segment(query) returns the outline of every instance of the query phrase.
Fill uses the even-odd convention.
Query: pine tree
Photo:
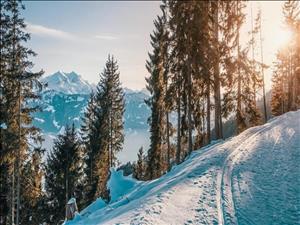
[[[54,142],[54,146],[51,153],[48,156],[45,168],[45,189],[47,193],[47,198],[50,205],[48,211],[48,222],[55,224],[64,218],[65,214],[65,207],[68,201],[72,197],[80,197],[81,191],[82,173],[83,167],[82,169],[81,151],[79,142],[75,128],[73,123],[72,127],[66,126],[64,134],[59,135],[57,139]]]
[[[187,13],[187,6],[188,2],[171,1],[169,2],[170,18],[169,23],[170,25],[171,35],[170,39],[172,43],[172,46],[170,58],[172,59],[170,67],[171,72],[169,92],[173,97],[174,104],[177,112],[177,123],[176,158],[176,162],[178,165],[181,161],[184,154],[185,153],[181,150],[185,150],[184,146],[186,144],[187,136],[186,132],[187,130],[187,123],[186,119],[187,111],[187,103],[190,99],[189,98],[187,102],[187,92],[186,86],[190,85],[190,82],[187,82],[187,78],[190,74],[187,77],[188,69],[188,64],[186,54],[187,49],[188,49],[186,37],[187,23],[188,20],[186,19]]]
[[[93,199],[92,192],[92,182],[94,177],[93,176],[94,162],[95,156],[94,158],[95,153],[98,149],[97,148],[98,144],[97,146],[96,128],[94,127],[95,119],[95,96],[94,92],[92,92],[87,106],[85,110],[84,115],[82,119],[81,131],[80,132],[82,148],[84,152],[84,161],[85,165],[84,172],[85,176],[84,187],[84,206],[86,206],[91,203],[94,198]]]
[[[277,59],[275,63],[275,67],[274,74],[272,79],[273,83],[272,90],[272,97],[271,101],[272,113],[274,115],[280,115],[291,110],[295,110],[300,108],[300,90],[299,86],[300,82],[300,55],[300,43],[299,39],[300,33],[300,21],[299,17],[300,13],[299,3],[296,1],[286,1],[283,7],[283,15],[284,13],[286,27],[293,33],[291,39],[284,48],[280,49],[277,54]]]
[[[141,147],[138,152],[137,157],[138,155],[138,159],[136,163],[134,168],[134,172],[133,177],[137,179],[138,180],[144,180],[145,178],[145,163],[146,163],[144,154],[143,147]]]
[[[97,86],[97,92],[91,98],[85,118],[83,130],[84,136],[84,146],[86,154],[86,167],[85,171],[86,177],[85,187],[86,191],[86,205],[99,197],[101,197],[109,203],[110,198],[109,191],[107,188],[107,183],[110,176],[110,167],[116,166],[116,154],[121,151],[124,140],[123,127],[124,101],[124,95],[119,78],[119,75],[117,63],[113,57],[109,56],[104,69],[101,75],[100,80]]]
[[[271,110],[273,115],[276,116],[282,115],[285,111],[286,107],[285,108],[286,100],[287,100],[284,86],[284,82],[285,82],[282,75],[278,72],[280,71],[275,71],[272,78],[272,93],[271,106]]]
[[[1,190],[1,194],[5,200],[4,205],[9,205],[9,209],[10,215],[4,215],[6,223],[20,224],[20,209],[22,205],[21,199],[24,190],[21,190],[22,171],[26,160],[28,156],[29,149],[27,137],[31,137],[33,141],[39,144],[42,141],[37,128],[31,125],[32,121],[31,113],[35,112],[39,108],[28,104],[29,101],[33,102],[39,97],[35,91],[35,87],[40,86],[37,80],[44,72],[33,73],[28,71],[33,65],[29,58],[36,55],[31,49],[24,47],[24,43],[30,39],[29,34],[24,31],[26,26],[23,19],[20,16],[20,10],[25,8],[19,0],[7,1],[1,1],[1,73],[0,77],[1,95],[1,108],[4,112],[1,117],[1,122],[5,128],[1,128],[1,155],[0,162],[4,169],[2,171],[6,173],[5,185],[10,186],[11,193],[6,192]]]
[[[149,55],[150,60],[146,62],[146,67],[149,73],[150,73],[150,77],[146,78],[147,85],[147,89],[149,90],[151,97],[146,100],[146,104],[151,108],[151,115],[149,118],[148,122],[150,126],[150,147],[148,151],[148,170],[149,178],[152,179],[162,176],[161,175],[164,171],[164,166],[166,163],[163,157],[166,149],[163,141],[166,136],[166,126],[167,126],[165,106],[166,86],[166,73],[167,68],[165,66],[168,59],[168,54],[166,46],[167,42],[166,17],[164,13],[162,17],[158,16],[154,24],[156,29],[151,37],[151,44],[153,48],[153,53]],[[167,163],[169,164],[169,158]]]
[[[23,204],[21,214],[21,224],[27,225],[34,224],[40,224],[43,220],[43,214],[42,205],[45,195],[42,189],[42,180],[44,173],[42,166],[42,157],[45,150],[40,148],[35,148],[32,154],[31,158],[25,165],[23,171],[24,176],[22,180],[22,188],[24,191],[22,195],[22,200]]]
[[[224,78],[224,82],[225,92],[223,98],[223,113],[226,118],[230,112],[234,112],[237,126],[236,132],[239,133],[246,129],[247,127],[258,123],[260,119],[260,115],[256,105],[256,101],[255,97],[257,88],[261,82],[260,74],[253,69],[253,62],[249,57],[249,51],[250,45],[243,48],[240,43],[240,29],[244,21],[245,17],[243,10],[245,6],[242,1],[236,1],[231,3],[233,9],[230,13],[231,23],[227,24],[233,32],[234,37],[230,47],[232,50],[227,52],[224,68],[226,72]]]
[[[100,106],[104,114],[104,120],[108,122],[108,124],[105,124],[107,129],[108,139],[104,141],[107,142],[109,150],[108,154],[110,167],[116,166],[116,154],[122,150],[122,145],[124,141],[123,127],[124,123],[123,121],[124,107],[124,95],[122,87],[120,82],[117,61],[115,61],[113,56],[108,56],[107,62],[97,87],[96,104]]]
[[[214,113],[215,135],[216,139],[218,139],[223,138],[222,123],[221,102],[221,88],[220,67],[221,63],[220,62],[220,42],[219,38],[220,28],[219,20],[221,8],[219,2],[217,1],[212,1],[211,4],[212,24],[212,30],[213,36],[212,41],[214,53],[214,64],[213,68],[214,74],[213,73],[214,79],[213,83],[214,91],[214,104],[215,108]]]

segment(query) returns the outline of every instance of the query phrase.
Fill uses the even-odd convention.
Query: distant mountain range
[[[34,114],[34,119],[33,124],[41,129],[45,141],[43,145],[48,151],[53,147],[53,140],[57,134],[61,133],[66,125],[74,123],[76,128],[80,128],[82,118],[89,99],[91,91],[97,86],[86,81],[78,74],[74,72],[68,73],[60,71],[55,73],[42,78],[41,81],[46,85],[41,94],[41,98],[38,103],[41,107],[41,111]],[[149,141],[148,126],[147,121],[150,114],[150,108],[145,104],[144,100],[149,97],[148,91],[144,89],[139,91],[124,88],[125,98],[125,107],[124,120],[125,136],[124,151],[120,154],[119,158],[123,163],[129,161],[135,160],[137,151],[140,146],[148,147]]]
[[[80,126],[82,116],[86,107],[92,90],[95,89],[95,85],[90,84],[86,81],[78,74],[74,72],[67,73],[59,71],[51,75],[45,77],[40,80],[47,85],[46,86],[41,95],[41,99],[38,105],[41,105],[42,111],[38,112],[34,115],[34,125],[42,129],[43,132],[48,132],[57,133],[67,124],[75,123],[76,128]],[[134,91],[124,87],[125,97],[125,105],[126,103],[124,119],[125,130],[148,129],[147,120],[150,114],[150,110],[143,100],[149,97],[149,96],[145,90],[138,91]]]

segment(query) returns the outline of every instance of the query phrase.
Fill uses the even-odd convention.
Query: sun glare
[[[291,30],[284,28],[282,29],[278,29],[277,32],[274,32],[274,39],[273,39],[275,47],[279,48],[283,48],[283,47],[287,46],[292,39],[292,34]]]

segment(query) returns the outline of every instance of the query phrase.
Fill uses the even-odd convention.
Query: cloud
[[[96,39],[107,40],[117,40],[118,38],[118,37],[110,35],[98,35],[94,36]]]
[[[27,28],[28,32],[37,35],[46,37],[59,38],[57,39],[73,40],[77,38],[72,34],[61,30],[47,27],[40,25],[29,23],[27,23]]]

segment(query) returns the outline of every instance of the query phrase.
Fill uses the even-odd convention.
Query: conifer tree
[[[83,170],[82,165],[80,144],[75,130],[74,123],[72,127],[66,126],[64,133],[58,136],[54,143],[54,146],[51,153],[48,156],[47,161],[45,167],[45,188],[47,195],[47,200],[50,204],[48,211],[48,222],[55,224],[61,220],[65,219],[65,208],[68,201],[71,197],[80,197],[81,190],[82,174]]]
[[[162,17],[158,16],[154,24],[156,29],[151,37],[151,44],[153,48],[153,53],[149,55],[150,60],[146,62],[146,67],[149,73],[150,73],[150,77],[146,78],[147,84],[147,89],[149,90],[151,97],[146,100],[147,105],[151,108],[151,115],[149,118],[148,122],[150,126],[150,147],[148,153],[148,173],[150,180],[159,177],[164,171],[164,166],[166,163],[163,156],[166,151],[163,140],[166,135],[165,131],[166,123],[165,98],[166,92],[165,88],[165,84],[166,68],[164,67],[168,58],[166,49],[167,39],[166,22],[166,18],[164,14]]]
[[[285,19],[285,24],[287,28],[291,31],[292,35],[291,39],[287,45],[278,51],[275,66],[274,74],[272,80],[273,81],[272,92],[271,106],[273,115],[280,115],[291,110],[295,110],[300,108],[300,90],[299,86],[300,82],[300,59],[299,61],[300,55],[300,39],[300,21],[299,17],[300,13],[299,3],[296,1],[286,1],[283,7],[283,12]]]
[[[27,225],[34,224],[40,224],[43,220],[43,206],[44,208],[43,202],[45,195],[42,188],[42,181],[44,173],[42,166],[42,157],[45,150],[40,148],[35,148],[32,154],[31,158],[25,165],[23,171],[22,171],[24,175],[22,181],[22,188],[24,191],[22,194],[22,200],[23,204],[21,214],[21,224]]]
[[[278,70],[274,72],[272,78],[272,90],[271,109],[272,113],[274,116],[278,116],[281,115],[286,112],[286,106],[287,98],[285,85],[285,81],[284,77],[286,77],[280,73],[283,71]]]
[[[106,130],[102,132],[107,134],[108,139],[104,141],[107,142],[109,150],[108,154],[110,167],[116,166],[116,154],[122,150],[122,145],[124,141],[123,127],[124,123],[123,121],[124,107],[125,102],[123,90],[121,86],[118,69],[118,65],[113,56],[109,56],[107,61],[103,72],[100,78],[100,81],[97,87],[96,101],[96,105],[100,107],[99,109],[103,112],[104,119],[106,122],[104,125]]]
[[[240,29],[244,21],[245,17],[243,10],[245,6],[242,1],[234,1],[232,7],[234,9],[231,13],[232,20],[230,25],[234,31],[234,38],[232,42],[231,49],[234,49],[236,52],[231,51],[227,52],[228,56],[225,64],[226,76],[224,76],[224,80],[225,92],[223,98],[223,113],[226,118],[230,112],[234,112],[236,115],[237,133],[240,133],[252,124],[258,123],[260,115],[256,106],[255,91],[256,93],[257,87],[261,81],[260,75],[253,69],[253,61],[250,60],[249,55],[249,45],[243,48],[240,43]]]
[[[4,169],[0,171],[6,173],[5,184],[9,186],[10,193],[1,190],[1,194],[5,199],[3,204],[9,205],[9,211],[10,215],[6,214],[4,219],[7,223],[20,224],[20,210],[22,206],[21,198],[24,190],[21,190],[22,172],[29,151],[29,147],[27,137],[31,137],[33,141],[40,144],[42,140],[39,134],[38,129],[32,126],[32,113],[37,111],[38,107],[28,103],[29,101],[34,102],[38,97],[35,87],[40,86],[37,80],[44,72],[33,73],[29,71],[33,65],[29,58],[35,56],[35,52],[23,45],[31,38],[29,34],[25,32],[26,25],[20,15],[20,10],[25,9],[20,1],[15,0],[11,1],[5,0],[1,2],[1,58],[0,93],[1,97],[1,110],[5,110],[3,114],[1,112],[1,124],[5,125],[1,127],[1,147],[0,164]]]
[[[138,152],[137,157],[138,155],[138,159],[134,167],[134,172],[133,176],[138,180],[144,180],[145,178],[145,158],[144,154],[143,147],[141,147]]]
[[[109,191],[107,188],[107,183],[110,176],[110,167],[115,166],[117,161],[116,156],[117,153],[122,150],[122,145],[124,141],[123,127],[124,101],[124,93],[120,81],[117,63],[114,59],[114,57],[109,56],[104,69],[100,77],[100,80],[97,86],[97,90],[94,97],[92,96],[86,113],[84,125],[82,130],[84,135],[84,146],[86,154],[86,167],[85,171],[86,177],[85,185],[86,193],[86,205],[99,197],[101,197],[109,203],[110,198]]]
[[[212,33],[213,35],[212,42],[214,53],[214,58],[213,73],[214,79],[213,77],[214,99],[214,109],[215,107],[214,113],[215,135],[216,139],[218,139],[223,138],[222,123],[221,102],[221,88],[220,67],[220,47],[219,38],[220,28],[219,20],[220,14],[219,12],[221,11],[219,1],[212,1],[211,3],[212,25]]]

